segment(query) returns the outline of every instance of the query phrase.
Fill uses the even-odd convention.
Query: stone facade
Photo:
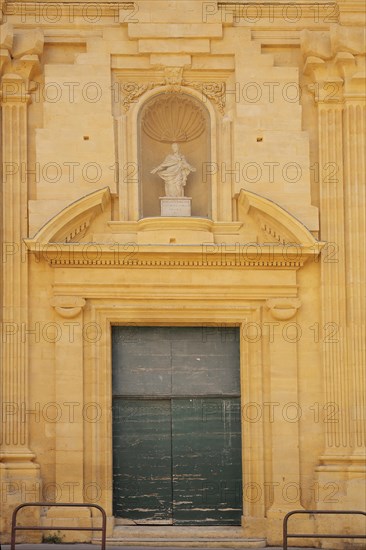
[[[0,451],[1,515],[2,541],[9,536],[11,512],[16,504],[29,501],[97,502],[107,511],[109,535],[113,533],[111,443],[111,325],[240,326],[243,478],[243,535],[280,544],[283,514],[294,509],[365,509],[365,501],[365,165],[365,6],[358,0],[339,0],[331,4],[306,1],[289,3],[174,0],[52,2],[3,0],[1,34],[2,186],[2,337],[1,360],[2,438]],[[164,194],[162,181],[150,173],[170,151],[169,138],[148,119],[148,106],[166,101],[198,114],[190,140],[181,137],[181,151],[197,171],[189,175],[185,195],[192,198],[192,216],[160,216],[160,199]],[[46,517],[54,525],[93,522],[87,511],[66,514],[51,508]],[[358,527],[357,521],[342,517],[331,528],[343,535]],[[32,521],[39,521],[39,509],[28,509]],[[83,540],[84,535],[74,534],[71,540]]]

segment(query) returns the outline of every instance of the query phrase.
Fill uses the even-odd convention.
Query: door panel
[[[113,395],[119,394],[125,396],[166,395],[171,395],[171,347],[169,327],[113,327],[112,339],[113,351],[113,363],[120,368],[113,368]]]
[[[133,520],[137,523],[172,523],[184,525],[240,525],[242,512],[240,403],[239,330],[234,327],[135,327],[113,327],[112,335],[113,349],[113,508],[115,516]]]
[[[238,345],[226,345],[223,344],[221,350],[210,341],[202,342],[202,340],[196,341],[192,339],[187,342],[175,341],[172,342],[172,353],[171,357],[172,365],[172,396],[186,395],[227,395],[240,393],[239,366],[239,358]]]
[[[135,520],[137,523],[150,522],[171,522],[172,516],[171,448],[171,405],[169,400],[147,400],[115,398],[113,402],[113,474],[114,480],[113,503],[114,516]]]
[[[173,519],[175,524],[201,525],[205,524],[236,525],[240,524],[242,512],[241,457],[240,398],[225,398],[207,399],[193,398],[191,399],[172,399],[172,443],[173,477]]]

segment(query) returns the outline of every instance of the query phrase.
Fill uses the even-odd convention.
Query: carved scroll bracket
[[[273,318],[282,321],[286,321],[290,319],[295,315],[297,311],[301,306],[301,300],[297,298],[273,298],[266,301],[266,306],[269,310]]]
[[[50,303],[60,317],[71,319],[69,318],[74,318],[81,313],[82,310],[86,303],[85,299],[75,296],[56,296],[51,299]]]

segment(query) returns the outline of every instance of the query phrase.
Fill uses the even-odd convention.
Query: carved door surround
[[[111,327],[115,325],[190,326],[236,326],[240,328],[241,391],[243,414],[250,415],[249,404],[260,406],[266,401],[298,403],[297,345],[280,338],[284,323],[301,315],[301,298],[297,272],[307,262],[314,261],[322,246],[301,223],[274,203],[252,193],[241,191],[236,198],[237,222],[217,222],[199,219],[178,219],[168,231],[162,219],[121,222],[105,221],[105,233],[93,232],[94,223],[100,232],[100,219],[110,220],[110,194],[108,189],[102,189],[70,205],[51,220],[26,245],[39,262],[47,262],[53,272],[52,298],[49,309],[51,321],[56,315],[77,315],[82,321],[82,328],[90,327],[86,336],[79,330],[68,355],[70,372],[76,373],[83,389],[79,402],[95,403],[101,413],[97,421],[84,423],[84,446],[78,452],[78,464],[84,473],[84,483],[96,483],[100,490],[100,504],[105,507],[112,523],[112,442],[111,419],[112,390]],[[242,450],[244,488],[263,487],[286,474],[293,483],[299,483],[298,425],[280,420],[273,423],[264,422],[264,417],[255,422],[243,422]],[[282,497],[249,500],[245,491],[243,526],[250,526],[251,517],[257,522],[272,518],[277,521],[287,506],[294,507],[294,503],[286,503]],[[286,451],[288,470],[284,470],[282,449],[270,443],[277,438],[293,442]],[[60,366],[65,357],[63,345],[55,343],[55,360]],[[68,469],[58,468],[56,482],[62,484]],[[275,375],[286,369],[286,388]],[[152,233],[158,241],[152,246],[148,242]],[[61,438],[57,448],[62,452],[63,443]],[[283,364],[284,353],[289,360]]]

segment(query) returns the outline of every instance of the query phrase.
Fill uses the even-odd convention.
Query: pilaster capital
[[[344,83],[344,94],[345,98],[355,98],[361,100],[365,98],[366,68],[366,61],[365,56],[356,56],[348,52],[340,52],[336,54],[334,61],[338,68],[339,72],[342,76]]]
[[[0,71],[1,85],[0,92],[2,102],[28,102],[29,98],[29,92],[32,91],[32,80],[40,71],[40,63],[39,56],[43,50],[44,40],[43,33],[40,29],[30,30],[18,35],[14,34],[13,26],[9,23],[4,23],[0,28],[2,39],[0,43]]]
[[[302,303],[300,299],[296,298],[287,297],[283,297],[279,298],[271,298],[266,301],[266,306],[269,310],[273,318],[282,321],[286,321],[292,318],[296,314],[297,310],[301,307]]]
[[[302,53],[304,58],[313,57],[319,58],[324,60],[327,59],[331,59],[332,55],[332,49],[329,32],[323,31],[312,31],[308,29],[303,29],[300,33],[300,44]]]
[[[300,32],[301,47],[304,58],[304,74],[310,77],[313,83],[308,87],[314,94],[315,101],[326,103],[342,102],[348,97],[353,96],[360,97],[364,96],[365,70],[365,45],[363,35],[363,29],[359,27],[346,27],[336,24],[331,26],[330,31],[312,31],[305,29]]]
[[[300,33],[300,41],[302,54],[305,59],[311,56],[319,57],[324,60],[332,60],[339,52],[343,52],[358,56],[363,56],[366,52],[366,47],[364,39],[364,32],[363,27],[357,27],[355,26],[349,27],[337,24],[332,24],[329,31],[315,31],[307,29],[303,29]]]
[[[86,303],[86,300],[80,297],[76,296],[55,296],[50,300],[50,304],[61,317],[70,319],[78,316],[81,312]]]

